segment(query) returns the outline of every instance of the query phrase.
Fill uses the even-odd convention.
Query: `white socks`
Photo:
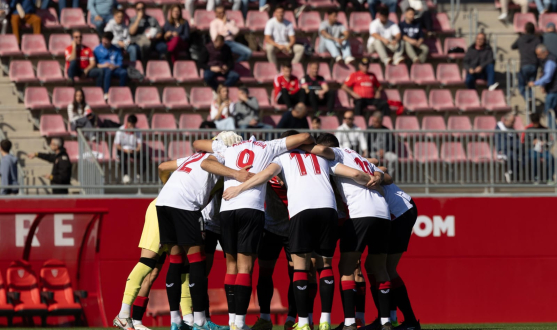
[[[194,312],[194,324],[199,325],[197,326],[202,326],[206,323],[206,319],[205,312],[203,311],[201,312]]]
[[[321,314],[320,323],[326,322],[330,324],[331,322],[331,317],[330,313],[324,313],[322,312]]]
[[[170,311],[171,319],[171,323],[175,323],[176,325],[180,325],[182,320],[182,318],[180,314],[180,311]]]
[[[133,324],[134,326],[138,325],[142,325],[142,321],[140,320],[133,320]]]
[[[309,324],[309,320],[308,318],[298,317],[298,327],[300,328],[305,325],[308,325]]]
[[[350,326],[356,323],[355,318],[345,318],[344,325],[346,326]]]
[[[271,320],[270,314],[266,314],[262,313],[260,314],[260,318],[268,321],[272,321]]]
[[[365,313],[361,312],[356,312],[355,317],[356,315],[356,319],[359,319],[364,326],[365,324]]]
[[[236,315],[235,313],[229,313],[229,326],[233,324],[234,324]]]
[[[385,318],[381,317],[381,325],[383,325],[389,322],[390,322],[390,318]]]
[[[392,323],[393,323],[397,321],[397,310],[391,310],[390,313],[390,318]]]
[[[290,321],[296,323],[296,321],[295,317],[289,316],[287,316],[287,318],[285,322],[289,322]]]
[[[245,323],[245,321],[246,315],[237,315],[236,313],[235,321],[236,322],[234,322],[237,328],[240,329],[244,327]]]
[[[127,304],[123,303],[122,304],[121,309],[118,316],[120,317],[118,318],[129,318],[130,316],[131,306]]]
[[[183,320],[187,325],[192,326],[193,326],[194,322],[194,317],[192,313],[191,313],[183,316]]]

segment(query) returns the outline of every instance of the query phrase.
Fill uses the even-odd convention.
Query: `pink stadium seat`
[[[502,90],[497,90],[491,91],[487,90],[483,90],[481,98],[481,103],[484,108],[490,111],[510,111],[511,107],[507,105],[504,95]]]
[[[88,105],[94,110],[99,109],[104,109],[108,107],[104,99],[104,97],[103,90],[99,87],[83,87],[83,91]]]
[[[64,8],[61,12],[60,21],[61,25],[66,29],[84,29],[89,27],[85,21],[84,14],[81,8]]]
[[[45,10],[41,9],[38,9],[36,13],[41,19],[41,24],[47,29],[56,29],[61,28],[61,26],[59,22],[58,15],[56,9],[51,7]]]
[[[557,24],[557,13],[544,13],[540,15],[539,16],[539,25],[538,29],[544,31],[545,31],[546,27],[548,23],[552,23]]]
[[[421,86],[428,85],[433,85],[437,83],[432,65],[430,63],[418,64],[416,63],[411,66],[410,80]]]
[[[176,122],[173,114],[165,113],[156,113],[152,115],[151,123],[151,127],[154,129],[177,129]]]
[[[467,142],[467,158],[471,160],[472,162],[477,164],[480,163],[485,163],[490,162],[493,158],[493,154],[488,143],[489,142]]]
[[[390,130],[393,130],[393,126],[391,117],[387,116],[384,116],[382,121],[382,125],[386,127]],[[371,125],[371,121],[370,120],[369,125]]]
[[[33,67],[30,61],[15,60],[10,62],[9,72],[9,76],[11,81],[17,83],[27,83],[38,82],[34,72]]]
[[[363,130],[367,129],[366,123],[365,122],[365,118],[362,116],[354,116],[354,125],[355,125]]]
[[[194,61],[176,61],[174,64],[174,77],[178,83],[198,83],[202,81],[202,79],[199,75],[196,65]]]
[[[66,109],[69,104],[73,102],[74,95],[75,91],[73,87],[55,87],[53,91],[52,98],[52,103],[57,110]]]
[[[463,85],[464,82],[461,75],[457,64],[453,63],[440,63],[437,67],[437,80],[443,85]]]
[[[428,38],[424,40],[424,44],[426,44],[429,48],[429,57],[435,59],[442,59],[447,57],[446,55],[443,51],[440,40],[436,38]]]
[[[441,148],[441,158],[444,162],[451,163],[461,163],[466,162],[467,158],[462,145],[460,142],[444,142]]]
[[[175,159],[187,157],[191,156],[193,153],[193,149],[190,141],[171,141],[169,144],[168,151],[168,155],[170,159]]]
[[[275,80],[274,79],[278,74],[275,65],[271,63],[267,62],[256,62],[253,69],[253,73],[256,80],[260,83],[271,83]]]
[[[444,119],[442,116],[424,116],[422,122],[422,130],[435,131],[445,131],[447,130]],[[431,133],[427,133],[426,136],[428,137],[432,137],[441,136],[442,134]]]
[[[400,96],[399,90],[394,88],[392,89],[384,89],[381,94],[381,98],[387,100],[403,102]],[[390,107],[392,111],[396,111],[398,107],[392,106]]]
[[[348,22],[346,17],[346,13],[344,12],[339,11],[337,14],[337,21],[342,24],[347,28],[349,27]],[[323,20],[326,21],[328,20],[328,15],[326,12]]]
[[[310,0],[306,3],[314,9],[320,8],[325,9],[332,8],[336,8],[337,6],[337,4],[330,0]]]
[[[283,111],[287,110],[287,109],[286,105],[280,104],[277,103],[274,90],[272,90],[271,95],[271,105],[275,110],[279,111]]]
[[[430,111],[431,107],[429,106],[427,98],[425,92],[425,90],[421,89],[408,89],[404,91],[403,102],[405,108],[410,111]]]
[[[1,57],[5,57],[16,56],[21,55],[21,52],[19,48],[18,42],[14,34],[7,34],[2,36],[0,39],[0,55]]]
[[[24,100],[25,108],[31,110],[50,110],[54,109],[53,105],[51,104],[49,96],[46,87],[27,87],[25,89]]]
[[[98,115],[99,119],[104,120],[110,120],[116,123],[120,123],[120,120],[117,114],[100,114]],[[115,133],[114,133],[111,135],[115,135]]]
[[[64,123],[63,117],[58,114],[43,114],[40,119],[40,132],[41,136],[48,137],[64,137],[69,136],[69,134]]]
[[[238,87],[230,87],[228,88],[229,92],[229,99],[233,102],[237,102],[238,100],[238,94],[239,92]]]
[[[245,83],[250,84],[257,82],[256,81],[250,68],[249,62],[245,61],[244,62],[236,63],[234,69],[240,76],[241,83]]]
[[[180,116],[179,123],[179,128],[182,129],[199,129],[200,126],[203,121],[202,115],[198,114],[183,114]]]
[[[281,117],[280,115],[268,115],[270,116],[265,116],[262,121],[263,123],[268,124],[274,127],[276,127],[280,121]]]
[[[199,9],[195,11],[194,16],[194,21],[197,28],[197,29],[202,30],[208,30],[210,25],[210,22],[215,18],[215,14],[213,11],[209,11],[201,9]]]
[[[476,90],[460,89],[456,91],[455,100],[455,105],[462,111],[482,111],[485,109],[480,105],[480,101]]]
[[[241,11],[239,10],[227,10],[226,13],[227,18],[235,22],[236,26],[242,30],[245,30],[245,25],[243,15]]]
[[[247,15],[246,20],[246,25],[252,33],[253,32],[263,32],[265,28],[266,23],[269,19],[268,13],[266,12],[261,12],[258,10],[250,10]]]
[[[389,13],[388,18],[389,20],[398,25],[399,24],[399,20],[396,14],[397,13]]]
[[[157,139],[158,140],[151,140],[146,142],[146,144],[149,149],[151,156],[151,160],[156,163],[159,163],[167,160],[167,158],[163,142],[162,141]]]
[[[458,111],[458,108],[454,106],[453,98],[451,94],[450,90],[444,89],[431,89],[429,96],[429,103],[432,109],[439,111]]]
[[[496,127],[497,122],[496,121],[495,117],[491,116],[478,116],[474,118],[474,130],[494,130]],[[478,134],[481,138],[482,137],[492,136],[494,134],[490,133],[480,133]]]
[[[25,34],[22,36],[21,49],[23,54],[27,57],[35,57],[46,56],[50,55],[47,49],[45,40],[43,34]]]
[[[432,14],[433,24],[433,30],[440,33],[445,34],[453,35],[455,33],[455,29],[452,28],[447,14],[443,12],[436,12],[438,13],[433,12]]]
[[[466,52],[467,48],[466,41],[462,38],[446,38],[444,42],[444,52],[447,56],[448,58],[453,59],[460,59],[464,57],[465,53],[461,53],[457,53],[449,54],[449,50],[452,48],[456,47],[460,47],[464,49],[464,52]]]
[[[68,34],[51,34],[49,38],[49,50],[52,56],[64,56],[66,47],[70,45],[72,41],[72,37]]]
[[[261,111],[262,110],[269,110],[273,109],[269,101],[269,97],[266,89],[264,88],[259,87],[257,88],[249,88],[250,97],[251,96],[255,97],[258,101],[259,106]]]
[[[524,124],[520,115],[516,115],[515,117],[515,121],[513,127],[516,130],[524,130],[525,128]]]
[[[319,62],[318,75],[321,75],[325,80],[327,83],[333,82],[333,78],[332,80],[330,69],[328,64],[326,63],[321,62],[320,64]]]
[[[332,71],[332,76],[335,81],[340,84],[344,83],[344,82],[348,77],[351,73],[355,72],[354,66],[337,63],[336,62],[333,66]]]
[[[167,110],[188,110],[192,108],[187,98],[186,92],[183,87],[165,87],[163,92],[162,101]]]
[[[395,123],[396,125],[396,130],[418,131],[420,130],[420,127],[416,116],[398,116]],[[409,133],[399,133],[398,135],[404,138]]]
[[[107,102],[112,109],[132,109],[136,107],[133,101],[131,90],[126,86],[124,87],[110,87],[108,95],[108,102]]]
[[[136,113],[134,114],[137,118],[136,130],[137,129],[148,129],[150,128],[148,120],[146,115],[141,113]],[[130,114],[126,114],[124,118],[124,123],[126,123],[128,118]]]
[[[468,116],[450,116],[448,119],[447,130],[450,131],[468,131],[472,130],[472,128],[470,120]],[[457,133],[452,133],[452,137],[458,138],[464,135],[468,135],[469,134]]]
[[[382,68],[380,64],[378,63],[370,63],[368,68],[368,72],[374,73],[377,79],[380,83],[384,83],[385,81],[385,77],[384,77]]]
[[[318,31],[321,22],[321,18],[318,12],[316,11],[305,11],[307,12],[302,12],[299,18],[300,22],[300,29],[304,32],[309,33],[313,33]]]
[[[137,87],[135,94],[135,102],[138,107],[142,109],[163,109],[164,105],[160,101],[160,96],[157,88],[152,86],[147,87],[143,86],[139,86],[141,87]]]
[[[385,79],[392,85],[405,85],[414,83],[410,80],[406,64],[402,63],[397,65],[387,65],[385,71]]]
[[[78,141],[65,141],[64,144],[64,148],[65,148],[71,163],[77,163],[79,159],[79,148]]]
[[[296,76],[300,81],[304,76],[305,75],[302,64],[300,63],[295,63],[297,64],[292,64],[292,75]]]
[[[50,60],[46,61],[39,61],[37,68],[37,77],[41,83],[60,83],[66,80],[62,74],[58,61],[54,60]]]
[[[537,26],[536,16],[532,13],[515,13],[514,17],[513,18],[513,22],[514,32],[517,33],[524,33],[524,26],[529,22]]]
[[[363,57],[366,52],[366,47],[364,43],[362,38],[358,37],[356,38],[352,38],[349,40],[351,49],[351,53],[353,57]],[[376,53],[375,53],[371,55],[377,57]]]
[[[338,118],[335,116],[320,116],[319,118],[321,119],[322,129],[327,130],[336,130],[339,126]],[[312,122],[311,121],[311,119],[308,115],[308,121]]]
[[[285,11],[284,15],[284,19],[292,23],[295,30],[299,30],[298,29],[297,21],[293,12],[293,11],[289,10],[291,11]]]
[[[82,44],[94,50],[94,48],[100,44],[100,41],[98,35],[94,33],[87,33],[82,35]]]
[[[197,110],[202,109],[210,109],[213,98],[211,88],[207,87],[193,87],[190,91],[190,102],[193,107]]]
[[[369,13],[367,12],[353,12],[351,13],[349,22],[350,30],[354,32],[355,33],[368,33],[369,31],[369,26],[371,22],[371,17]]]
[[[156,19],[161,27],[163,27],[166,22],[163,12],[161,8],[146,8],[146,14]]]
[[[346,92],[342,90],[338,89],[336,95],[335,106],[335,110],[344,110],[352,108],[350,104],[350,101]]]
[[[416,142],[414,145],[413,152],[414,158],[420,163],[431,162],[435,162],[439,161],[439,153],[436,144],[433,142]]]
[[[145,76],[148,81],[152,83],[165,83],[174,81],[170,68],[168,61],[164,60],[152,60],[147,63],[146,72]]]

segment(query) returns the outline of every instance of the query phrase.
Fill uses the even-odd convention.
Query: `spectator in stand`
[[[350,3],[352,4],[352,11],[362,11],[363,5],[359,0],[337,0],[340,6],[339,9],[340,12],[347,12],[347,8],[349,2]]]
[[[21,25],[31,25],[33,29],[33,34],[41,34],[41,18],[35,14],[36,10],[35,2],[32,0],[11,0],[9,8],[9,12],[11,13],[11,21],[12,31],[18,42],[21,43],[21,39],[20,30]]]
[[[285,112],[281,118],[277,126],[278,129],[309,129],[307,118],[307,109],[304,103],[299,102],[291,111]]]
[[[534,113],[530,115],[531,124],[526,127],[526,134],[523,133],[524,144],[524,148],[531,174],[531,178],[535,180],[535,182],[543,181],[547,181],[548,184],[554,184],[554,176],[555,160],[551,152],[550,136],[547,132],[547,127],[541,125],[540,120],[540,114]],[[532,130],[542,130],[544,133],[537,132],[533,133]],[[540,171],[540,166],[546,167]]]
[[[319,117],[315,116],[314,116],[311,121],[311,129],[314,130],[321,130],[322,128],[321,123],[321,119]]]
[[[402,34],[402,41],[404,50],[410,59],[415,63],[425,63],[427,59],[429,51],[428,46],[424,42],[424,36],[423,31],[419,23],[414,19],[415,15],[415,10],[412,8],[408,8],[405,13],[404,19],[399,23]],[[416,52],[419,49],[420,55],[418,56]]]
[[[390,115],[390,108],[386,100],[381,99],[381,92],[382,88],[374,73],[368,72],[369,58],[362,58],[359,62],[358,67],[358,71],[351,73],[350,75],[340,88],[347,92],[354,100],[354,108],[356,115],[362,115],[365,108],[370,105],[374,106],[385,115]]]
[[[102,87],[104,92],[104,98],[108,100],[108,92],[110,88],[112,78],[119,78],[119,86],[127,86],[128,78],[127,70],[122,67],[123,59],[122,50],[112,44],[113,35],[112,32],[105,32],[102,37],[101,44],[95,48],[94,53],[97,63],[97,70],[91,76],[97,78],[97,86]]]
[[[19,185],[18,180],[18,162],[17,157],[9,153],[12,147],[12,142],[6,139],[0,142],[0,174],[1,178],[0,185],[5,187],[6,186],[15,186]],[[18,194],[19,190],[18,189],[2,188],[0,191],[0,195]]]
[[[203,68],[204,70],[204,79],[207,85],[211,87],[215,92],[218,86],[217,77],[222,76],[225,78],[224,85],[228,87],[234,86],[239,79],[239,74],[231,69],[234,67],[234,61],[230,47],[225,44],[223,36],[218,35],[213,42],[206,45],[207,55],[207,59]]]
[[[266,49],[268,61],[274,64],[278,68],[276,53],[279,51],[289,56],[293,55],[292,64],[299,63],[304,55],[304,46],[296,44],[295,32],[292,23],[284,19],[284,8],[280,7],[277,7],[274,12],[274,17],[267,21],[264,32],[265,37]]]
[[[495,143],[497,154],[497,158],[499,161],[506,162],[507,166],[505,174],[505,178],[508,183],[512,182],[513,175],[518,175],[519,147],[520,138],[514,129],[515,117],[514,113],[506,113],[496,125],[495,130],[502,132],[494,134]]]
[[[543,35],[543,42],[546,46],[548,49],[549,53],[555,56],[557,56],[557,37],[556,28],[554,23],[548,23],[546,27],[546,31]]]
[[[314,113],[318,112],[320,106],[326,106],[329,113],[333,112],[335,97],[334,92],[330,90],[328,85],[322,76],[318,75],[319,63],[313,62],[308,65],[308,73],[301,79],[301,87],[305,92],[305,96],[304,98],[306,105],[311,106]]]
[[[486,79],[489,87],[488,87],[490,91],[494,90],[498,87],[498,83],[495,82],[495,76],[494,55],[491,46],[486,41],[486,35],[482,32],[477,35],[475,43],[468,48],[463,61],[463,66],[466,71],[466,76],[465,83],[468,89],[475,89],[475,83],[477,79]]]
[[[211,106],[210,113],[210,118],[215,124],[218,129],[223,130],[232,130],[236,129],[233,115],[235,111],[235,103],[230,100],[229,95],[229,90],[227,86],[219,85],[216,92],[217,96],[213,102]]]
[[[354,150],[359,153],[364,157],[368,157],[368,147],[366,139],[360,127],[359,127],[354,124],[354,120],[355,116],[353,111],[346,111],[344,115],[343,124],[336,129],[339,131],[348,131],[346,132],[338,132],[335,134],[339,142],[340,147]]]
[[[246,0],[230,0],[232,1],[229,1],[233,3],[232,10],[240,10],[240,8],[243,12],[245,11],[244,19],[246,17],[247,13],[247,5],[248,1]],[[186,10],[190,13],[190,17],[192,18],[194,17],[195,7],[195,0],[186,0],[185,2],[185,6]],[[221,0],[207,0],[206,11],[214,11],[216,7],[215,6],[221,4]],[[246,4],[246,9],[244,8],[244,4]]]
[[[418,24],[420,24],[421,28],[426,30],[427,36],[433,35],[433,21],[431,13],[428,7],[427,1],[423,0],[403,0],[400,5],[402,12],[406,13],[409,8],[414,9],[415,14],[415,18]]]
[[[130,39],[129,29],[124,20],[124,12],[121,10],[116,10],[114,13],[114,17],[109,21],[105,27],[104,32],[109,32],[113,33],[114,37],[112,42],[114,46],[119,47],[122,51],[126,51],[128,53],[130,62],[134,62],[138,60],[138,56],[140,51],[139,46],[134,43],[131,43],[131,37]]]
[[[500,20],[506,20],[508,16],[508,10],[509,4],[511,0],[500,0],[501,10],[501,15],[497,18]],[[529,8],[529,0],[512,0],[513,3],[518,4],[521,8],[521,13],[527,13]]]
[[[163,29],[164,39],[166,41],[167,49],[170,54],[171,63],[174,64],[178,57],[179,52],[183,51],[189,54],[189,47],[190,29],[189,24],[182,16],[181,8],[178,4],[171,6],[170,12],[170,16]],[[188,54],[185,58],[189,58]]]
[[[10,7],[7,1],[8,0],[0,0],[0,16],[1,32],[0,32],[2,35],[6,34],[8,23],[7,17],[8,17],[10,11]]]
[[[59,13],[57,14],[61,15],[61,13],[64,8],[68,8],[66,0],[58,0],[58,5]],[[41,5],[41,9],[46,10],[48,9],[50,2],[50,0],[42,0]],[[79,0],[71,0],[71,7],[74,8],[78,8],[79,6]]]
[[[368,53],[372,54],[377,52],[382,62],[386,65],[393,63],[395,65],[399,64],[403,59],[403,48],[401,44],[401,32],[398,25],[388,19],[389,12],[386,7],[381,7],[378,13],[378,17],[370,23],[369,32],[370,36],[367,45]],[[393,52],[393,59],[389,56],[388,51]]]
[[[519,51],[520,57],[520,70],[518,74],[518,87],[522,96],[525,97],[526,85],[530,82],[535,80],[538,72],[538,59],[536,55],[535,49],[541,42],[540,38],[535,33],[535,27],[531,22],[525,23],[525,33],[519,36],[519,38],[512,44],[511,48]],[[532,95],[531,92],[529,92],[530,99]]]
[[[135,129],[137,122],[137,118],[134,114],[129,115],[125,124],[120,127],[115,136],[114,144],[117,150],[123,174],[122,179],[122,183],[126,184],[130,182],[129,172],[130,160],[133,159],[136,164],[137,173],[141,168],[145,171],[147,160],[146,153],[142,151],[142,142],[141,133],[136,131],[137,132],[128,131]],[[138,172],[136,178],[137,179],[141,178]],[[140,166],[139,160],[142,164]]]
[[[387,127],[383,125],[383,114],[379,111],[374,111],[371,117],[371,125],[369,129],[374,131],[368,136],[368,145],[371,146],[370,157],[376,158],[388,168],[389,173],[395,173],[395,166],[398,158],[395,152],[394,137]]]
[[[346,27],[337,20],[338,12],[335,8],[328,11],[328,19],[321,22],[319,29],[320,38],[319,51],[321,53],[325,51],[329,52],[336,62],[344,61],[345,63],[349,64],[355,60],[351,53],[351,49],[349,40],[350,32]]]
[[[69,104],[67,108],[68,116],[68,121],[70,122],[71,128],[74,132],[76,129],[76,121],[81,118],[86,117],[88,110],[91,111],[91,109],[87,103],[86,104],[85,96],[81,88],[77,88],[74,93],[74,98],[73,102]]]
[[[252,54],[252,52],[250,48],[238,42],[234,41],[240,30],[236,25],[235,21],[229,19],[226,15],[224,6],[220,5],[215,8],[215,19],[210,24],[210,35],[213,42],[218,35],[224,36],[225,44],[228,45],[233,53],[239,56],[236,62],[248,61]]]
[[[538,59],[543,67],[543,73],[542,77],[535,81],[530,81],[527,85],[531,87],[538,86],[542,86],[546,94],[544,114],[546,114],[550,109],[557,110],[557,77],[556,73],[557,57],[554,55],[550,54],[545,44],[538,44],[535,50]]]
[[[90,14],[91,23],[96,26],[95,27],[99,36],[103,33],[105,25],[113,18],[113,12],[118,6],[117,0],[87,0],[87,9]]]
[[[96,63],[93,51],[88,47],[82,44],[82,33],[78,30],[74,30],[72,33],[73,39],[72,43],[65,49],[65,55],[67,76],[73,84],[75,77],[83,78],[86,77],[92,77],[92,73],[95,71]]]
[[[297,77],[291,74],[292,70],[292,64],[286,63],[281,66],[281,74],[274,78],[274,93],[275,100],[277,104],[283,104],[287,106],[288,110],[292,110],[293,107],[298,103],[305,103],[305,95],[304,91],[300,89],[299,81]]]
[[[234,106],[234,112],[233,114],[235,122],[237,128],[242,129],[250,128],[273,129],[272,125],[265,124],[260,122],[259,118],[259,106],[258,102],[256,98],[249,95],[249,90],[245,87],[240,87],[238,91],[238,100]]]
[[[555,0],[535,0],[536,6],[539,14],[541,15],[541,14],[557,12],[557,1]]]
[[[396,13],[397,6],[398,0],[367,0],[369,9],[372,19],[376,19],[376,14],[381,12],[381,8],[382,10],[384,7],[387,12],[387,17],[389,13]],[[378,9],[379,6],[379,11]]]
[[[49,179],[52,185],[70,185],[71,178],[72,166],[68,155],[64,147],[63,139],[58,138],[51,138],[50,147],[54,153],[36,153],[28,154],[28,158],[32,159],[36,157],[53,164],[52,170],[50,175],[46,175],[45,178]],[[52,194],[68,194],[68,188],[56,188],[52,190]]]
[[[129,31],[131,38],[131,42],[136,44],[140,47],[141,53],[141,60],[145,62],[148,60],[148,55],[151,50],[155,50],[161,59],[164,59],[167,52],[167,46],[163,38],[162,30],[158,22],[155,18],[150,16],[145,13],[145,5],[142,1],[135,4],[136,16],[130,19]]]
[[[276,9],[278,9],[280,5],[281,6],[285,6],[281,8],[285,9],[289,5],[290,9],[293,10],[295,17],[298,18],[307,6],[304,4],[300,5],[298,1],[296,0],[268,0],[270,7],[270,11],[274,13]],[[261,10],[261,0],[260,1],[260,11],[264,11],[265,10]],[[287,4],[283,3],[287,2]],[[281,5],[278,4],[281,3]]]

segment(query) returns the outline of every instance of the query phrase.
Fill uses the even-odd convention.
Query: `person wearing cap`
[[[543,42],[546,46],[548,49],[549,53],[554,55],[557,56],[557,38],[556,27],[554,23],[548,23],[546,27],[546,32],[543,34],[542,39],[543,37]]]
[[[362,58],[359,62],[358,67],[358,71],[351,73],[341,87],[341,89],[351,95],[354,100],[354,110],[356,115],[362,115],[364,109],[368,106],[374,106],[385,115],[390,115],[390,108],[386,100],[381,99],[381,93],[382,87],[374,74],[368,71],[369,62],[370,62],[368,58]]]
[[[240,87],[238,90],[238,100],[235,104],[234,112],[233,114],[236,125],[237,128],[241,129],[252,128],[273,129],[273,126],[259,122],[259,107],[258,100],[254,97],[249,95],[249,90],[245,87]]]
[[[490,91],[494,90],[498,87],[498,83],[495,82],[495,61],[493,51],[491,47],[487,42],[485,33],[482,32],[477,34],[475,42],[471,45],[469,47],[463,59],[463,66],[466,71],[465,85],[466,85],[468,89],[475,89],[477,79],[486,79],[489,87],[488,87]]]
[[[539,44],[536,48],[535,52],[543,68],[543,76],[537,80],[529,82],[528,86],[532,87],[537,86],[542,86],[546,94],[545,105],[544,111],[547,115],[549,109],[555,110],[557,107],[557,76],[556,72],[557,62],[557,57],[549,52],[545,44]]]

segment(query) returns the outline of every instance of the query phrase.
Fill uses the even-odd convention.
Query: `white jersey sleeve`
[[[411,203],[411,197],[401,189],[394,183],[390,185],[384,185],[383,187],[385,194],[385,198],[389,206],[391,216],[393,220],[401,216],[407,211],[414,207]]]

